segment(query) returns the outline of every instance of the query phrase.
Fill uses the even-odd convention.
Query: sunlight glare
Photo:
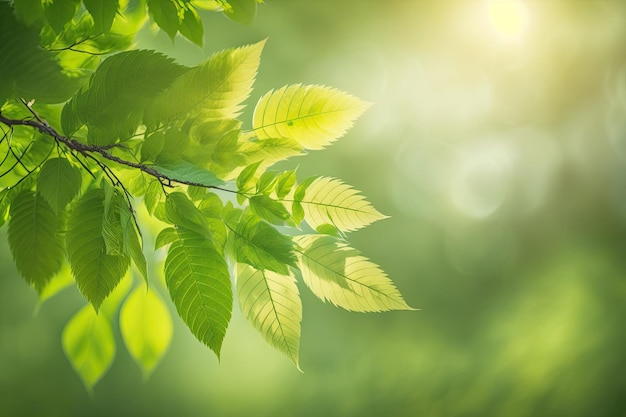
[[[487,4],[488,8],[489,19],[492,27],[499,37],[506,40],[515,40],[520,38],[524,33],[528,24],[528,10],[522,2],[517,0],[489,0]]]

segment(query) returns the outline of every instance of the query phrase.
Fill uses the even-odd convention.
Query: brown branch
[[[121,165],[139,170],[157,179],[164,185],[169,187],[173,187],[172,183],[196,186],[209,189],[214,189],[229,192],[234,192],[234,191],[215,186],[207,185],[181,179],[172,178],[147,165],[126,160],[111,154],[108,150],[115,147],[119,146],[119,144],[114,144],[102,146],[86,144],[64,136],[60,134],[45,121],[41,119],[27,106],[33,115],[35,119],[13,119],[7,118],[0,113],[0,122],[10,127],[17,126],[27,126],[36,129],[41,133],[53,137],[57,143],[61,143],[73,150],[88,158],[93,159],[95,154],[99,154],[103,158]]]

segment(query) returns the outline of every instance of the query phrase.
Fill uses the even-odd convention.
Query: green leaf
[[[27,282],[33,286],[39,293],[49,281],[60,269],[64,259],[63,242],[59,235],[63,224],[61,217],[56,214],[45,200],[39,195],[26,190],[13,199],[10,210],[10,219],[8,227],[8,240],[13,257],[18,270]]]
[[[158,26],[167,33],[169,37],[173,40],[179,28],[179,24],[178,9],[175,2],[171,0],[149,0],[147,2],[149,10]]]
[[[163,149],[165,140],[165,136],[161,132],[157,132],[147,137],[143,142],[141,148],[141,162],[150,161],[156,161],[157,157]]]
[[[304,149],[322,149],[343,135],[352,126],[354,121],[368,108],[369,104],[341,91],[331,88],[320,86],[304,86],[297,84],[270,91],[260,99],[254,111],[253,122],[254,130],[259,139],[278,138],[290,138],[296,140]]]
[[[234,119],[239,115],[242,108],[241,104],[250,94],[260,61],[260,57],[265,41],[239,48],[224,50],[213,55],[204,63],[190,70],[178,78],[164,93],[160,95],[146,111],[146,115],[153,124],[157,121],[165,123],[178,120],[191,113],[198,117],[202,116],[211,119]]]
[[[43,6],[41,0],[13,0],[13,7],[15,12],[15,16],[22,22],[29,26],[38,20],[43,16]]]
[[[203,46],[203,35],[204,35],[202,23],[196,11],[188,6],[184,11],[183,18],[179,29],[181,34],[191,41],[199,46]]]
[[[65,25],[71,21],[80,2],[79,0],[51,0],[53,1],[44,2],[44,9],[45,15],[50,25],[56,33],[61,33]]]
[[[247,166],[241,171],[236,180],[236,184],[239,191],[245,192],[248,188],[254,177],[255,173],[262,161],[259,161],[254,163]]]
[[[185,194],[181,192],[175,192],[167,195],[165,206],[166,214],[167,217],[171,223],[176,225],[201,234],[207,237],[211,235],[205,216]]]
[[[291,171],[287,171],[280,174],[276,180],[276,185],[275,189],[278,199],[282,199],[289,194],[296,183],[296,174],[295,169]]]
[[[173,333],[173,325],[168,309],[155,291],[147,291],[139,287],[132,292],[123,305],[120,312],[120,330],[125,344],[132,357],[141,368],[145,379],[151,374],[168,349]]]
[[[70,217],[66,239],[67,255],[78,287],[82,294],[89,300],[97,311],[104,299],[108,296],[125,274],[131,260],[127,256],[115,255],[107,255],[105,241],[103,237],[104,205],[104,193],[102,189],[92,189],[84,195],[77,203]]]
[[[0,1],[0,56],[0,106],[9,97],[23,98],[27,100],[36,99],[38,103],[59,103],[68,99],[79,87],[80,79],[68,77],[56,60],[54,54],[43,49],[39,45],[39,29],[35,27],[28,28],[14,18],[12,7],[8,2]],[[65,2],[72,7],[73,1]],[[62,4],[64,1],[58,1],[53,4]]]
[[[118,9],[118,0],[83,0],[85,6],[91,15],[94,21],[94,26],[93,30],[96,32],[100,32],[105,33],[109,31],[112,25]]]
[[[104,193],[105,191],[104,208],[104,215],[102,225],[102,234],[105,244],[107,255],[123,255],[127,253],[125,246],[125,239],[124,232],[122,228],[120,214],[125,202],[119,191],[105,182]]]
[[[298,356],[302,316],[302,306],[295,279],[292,275],[281,275],[271,271],[260,271],[244,264],[238,264],[237,282],[236,286],[239,304],[244,315],[261,334],[268,343],[284,353],[298,366]]]
[[[256,189],[256,193],[261,194],[261,193],[265,194],[269,194],[270,191],[275,182],[278,173],[273,171],[267,171],[262,174],[257,183]]]
[[[162,230],[157,236],[155,240],[155,250],[160,248],[173,242],[178,238],[178,234],[175,228],[168,227]]]
[[[233,20],[245,24],[251,24],[255,17],[256,13],[257,4],[257,0],[228,0],[228,2],[231,7],[224,10],[224,14]]]
[[[38,193],[45,199],[56,212],[62,211],[65,207],[80,191],[82,180],[82,175],[79,169],[72,165],[64,158],[54,158],[46,161],[42,167],[38,177],[37,188]]]
[[[337,179],[326,177],[319,177],[309,184],[302,198],[299,202],[304,210],[306,222],[314,228],[324,224],[331,224],[343,231],[353,231],[387,217],[379,212],[356,190]],[[298,201],[297,195],[293,200]]]
[[[107,371],[113,361],[116,351],[115,340],[107,315],[98,315],[90,306],[85,306],[71,318],[63,330],[62,343],[65,354],[74,369],[78,373],[90,393],[93,387]]]
[[[90,79],[88,87],[77,94],[64,107],[62,117],[63,131],[69,135],[84,123],[88,128],[88,139],[90,143],[101,145],[113,144],[118,138],[125,139],[133,135],[142,120],[144,108],[150,103],[178,77],[187,70],[169,58],[157,52],[145,50],[135,50],[118,53],[104,60]]]
[[[256,215],[272,224],[279,225],[284,225],[286,221],[290,218],[290,214],[281,203],[276,201],[265,195],[256,195],[249,199],[250,208]]]
[[[171,244],[165,263],[165,278],[172,299],[180,316],[196,337],[214,351],[219,358],[222,343],[232,312],[232,290],[227,265],[223,257],[213,246],[211,241],[200,235],[191,231],[178,230],[178,239]]]
[[[169,163],[162,163],[153,167],[157,172],[174,181],[183,181],[186,183],[192,183],[192,185],[197,185],[206,187],[210,187],[222,185],[224,182],[215,176],[211,171],[186,161],[182,160],[181,161]]]
[[[347,246],[343,241],[328,235],[303,235],[294,238],[297,244],[303,249],[299,251],[299,264],[303,280],[313,293],[323,301],[329,301],[333,304],[350,311],[367,312],[374,312],[392,310],[413,310],[406,303],[393,283],[378,266],[359,254],[359,252]]]
[[[234,224],[226,220],[227,227],[230,229],[234,236],[234,247],[236,259],[240,262],[246,263],[260,270],[268,269],[286,276],[289,272],[288,266],[296,266],[296,259],[292,239],[288,236],[283,235],[273,227],[257,218],[256,216],[248,214],[241,219],[238,223]]]
[[[163,194],[163,186],[158,180],[154,180],[149,183],[144,196],[144,203],[149,214],[153,214],[155,209],[157,205],[160,201]]]

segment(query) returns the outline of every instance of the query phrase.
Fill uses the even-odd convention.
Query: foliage
[[[277,162],[328,146],[344,134],[369,105],[344,92],[321,86],[289,85],[263,95],[255,107],[251,130],[244,130],[240,115],[246,99],[250,96],[265,42],[221,51],[195,67],[186,67],[155,51],[131,50],[132,38],[149,16],[172,40],[178,33],[201,46],[204,33],[198,9],[220,11],[238,22],[251,22],[256,9],[256,0],[202,1],[149,0],[145,2],[103,1],[17,1],[0,4],[0,114],[2,158],[0,165],[0,224],[7,222],[10,248],[19,272],[44,300],[74,283],[90,304],[71,318],[63,333],[63,345],[68,358],[89,389],[103,376],[116,355],[112,326],[118,308],[120,328],[126,346],[147,377],[167,350],[172,333],[172,321],[160,294],[157,266],[146,262],[146,236],[156,235],[154,249],[167,252],[164,267],[165,286],[177,311],[192,333],[218,355],[232,314],[233,283],[242,312],[265,339],[297,364],[302,310],[297,282],[300,278],[320,299],[352,311],[411,309],[383,271],[347,244],[346,234],[384,218],[360,193],[336,178],[316,177],[298,181],[296,172],[269,169]],[[148,290],[133,286],[133,276],[142,277]],[[156,218],[157,230],[146,229],[147,215]]]

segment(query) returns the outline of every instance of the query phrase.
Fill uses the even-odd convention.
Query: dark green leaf
[[[141,162],[150,161],[156,161],[157,157],[163,149],[165,141],[165,136],[160,132],[156,132],[145,139],[142,144],[141,151]]]
[[[65,75],[52,53],[44,50],[39,45],[39,31],[36,27],[28,28],[16,20],[9,2],[0,1],[0,61],[0,104],[10,97],[19,97],[27,100],[36,99],[38,103],[57,103],[65,101],[75,92],[79,85],[80,79],[74,79]],[[67,1],[68,6],[72,7],[73,1]],[[64,1],[58,1],[53,4],[62,3]]]
[[[211,241],[200,235],[191,231],[178,230],[178,239],[171,244],[165,263],[165,278],[172,299],[180,316],[197,338],[208,346],[219,356],[222,343],[232,312],[232,290],[227,265],[223,256],[212,246]]]
[[[62,31],[65,25],[71,21],[81,0],[53,0],[49,2],[44,2],[45,10],[44,8],[45,15],[51,27],[58,33]]]
[[[169,37],[173,40],[179,28],[179,24],[178,9],[175,2],[171,0],[148,0],[148,8],[158,26],[167,33]]]
[[[63,241],[60,237],[63,221],[40,195],[28,191],[24,191],[15,197],[11,205],[10,213],[11,217],[8,227],[8,239],[11,251],[17,267],[22,276],[40,292],[47,283],[60,269],[64,259]]]
[[[81,292],[93,305],[96,310],[115,287],[124,275],[129,265],[130,259],[125,256],[106,254],[106,245],[102,235],[104,218],[104,193],[102,189],[92,189],[84,195],[77,203],[70,217],[66,239],[67,253],[74,277]]]
[[[109,31],[118,10],[118,0],[83,0],[85,6],[91,15],[94,21],[94,31],[105,33]]]
[[[191,41],[201,47],[203,43],[203,27],[200,18],[195,10],[188,5],[184,12],[183,18],[179,29],[181,34]]]
[[[68,203],[79,193],[82,181],[82,175],[79,169],[72,165],[64,158],[54,158],[46,161],[42,167],[38,177],[37,188],[38,193],[45,199],[56,212],[63,210]]]

